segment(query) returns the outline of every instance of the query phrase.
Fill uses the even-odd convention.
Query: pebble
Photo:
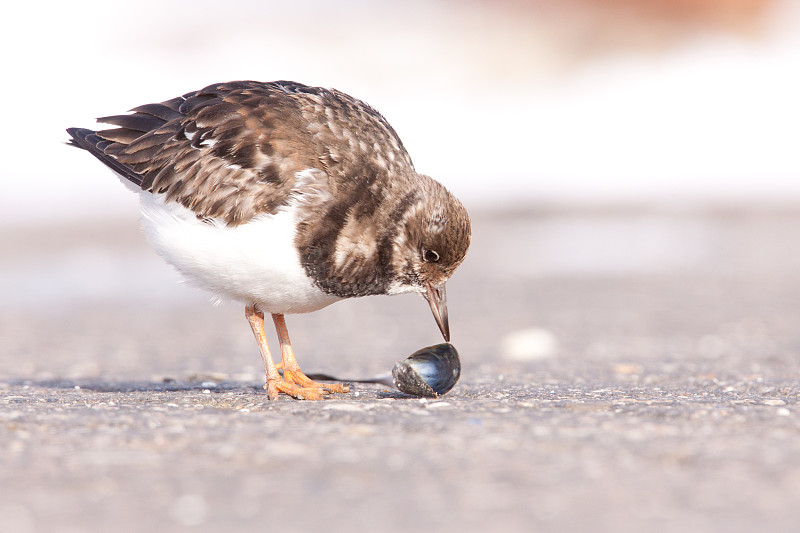
[[[779,406],[786,405],[786,403],[784,400],[776,399],[767,399],[769,400],[764,400],[763,404],[765,405],[772,406]]]
[[[638,364],[615,364],[614,367],[614,372],[618,374],[625,375],[634,375],[641,374],[644,370],[643,366]]]
[[[504,337],[501,342],[501,352],[505,358],[509,360],[522,362],[539,360],[551,358],[555,356],[557,349],[557,340],[554,334],[547,330],[542,328],[532,327],[511,332]]]

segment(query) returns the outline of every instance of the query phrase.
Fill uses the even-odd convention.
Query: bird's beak
[[[427,292],[423,294],[430,306],[437,324],[446,342],[450,342],[450,337],[445,282],[438,285],[426,282]]]

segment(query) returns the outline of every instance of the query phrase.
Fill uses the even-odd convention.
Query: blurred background
[[[780,254],[783,245],[743,223],[747,235],[719,233],[732,226],[730,219],[707,219],[710,212],[791,210],[800,198],[800,159],[797,155],[800,82],[800,3],[790,0],[554,0],[353,2],[143,2],[18,2],[0,24],[5,74],[0,207],[0,277],[7,370],[18,375],[88,375],[151,370],[183,372],[194,366],[248,368],[258,380],[259,365],[238,305],[212,310],[205,293],[177,285],[178,276],[149,250],[137,227],[137,200],[100,163],[65,144],[67,126],[93,126],[94,117],[118,113],[144,103],[161,101],[218,81],[286,79],[341,89],[374,105],[395,126],[420,171],[434,176],[461,197],[473,215],[475,234],[470,256],[452,282],[450,293],[454,331],[480,332],[483,312],[505,309],[488,336],[470,339],[474,358],[495,356],[499,346],[526,354],[551,353],[557,342],[547,302],[530,306],[554,280],[607,280],[728,269],[734,256],[746,261],[760,245]],[[376,320],[376,328],[354,331],[332,326],[311,338],[338,338],[341,342],[317,343],[313,353],[379,351],[384,357],[371,366],[355,357],[352,370],[386,370],[399,355],[439,341],[423,302],[407,297],[346,303],[297,320],[304,329]],[[183,316],[191,332],[205,319],[215,324],[224,316],[233,332],[218,326],[215,340],[199,340],[211,362],[187,360],[174,328]],[[42,352],[31,315],[44,306],[67,313],[51,352]],[[98,340],[98,321],[120,306],[137,319],[127,330],[129,346],[115,324],[107,324],[108,340]],[[63,348],[67,338],[108,347],[118,358],[98,357],[92,364],[80,349]],[[142,336],[160,346],[175,346],[177,356],[143,360]],[[572,300],[568,315],[579,321],[586,302]],[[573,337],[574,325],[567,320],[557,337]],[[409,325],[394,321],[396,315],[415,317]],[[249,363],[227,360],[231,350]],[[160,327],[171,341],[150,333]],[[778,223],[781,232],[794,226]]]
[[[111,2],[17,2],[2,22],[4,127],[0,133],[5,159],[1,173],[0,217],[11,223],[75,220],[133,211],[133,202],[93,159],[63,145],[66,126],[92,126],[94,117],[117,113],[145,102],[161,101],[214,82],[238,79],[291,80],[343,90],[376,106],[398,130],[418,169],[442,181],[473,207],[505,207],[509,204],[670,204],[767,201],[794,202],[800,195],[800,160],[797,156],[800,82],[800,4],[793,0],[557,0],[329,2],[310,0],[291,2],[233,1],[158,2],[145,0],[135,4]]]
[[[255,512],[288,505],[298,517],[317,505],[332,522],[452,524],[453,517],[481,515],[496,528],[519,517],[577,525],[572,530],[642,531],[671,518],[672,531],[795,531],[800,484],[796,410],[800,338],[800,209],[800,0],[642,0],[166,1],[131,2],[10,2],[0,20],[3,120],[0,136],[0,395],[3,400],[0,481],[15,490],[0,500],[0,514],[14,531],[91,531],[130,525],[127,530],[186,530],[212,516],[224,528],[265,525]],[[167,99],[218,81],[287,79],[340,89],[377,107],[397,130],[420,172],[436,177],[464,201],[472,216],[474,237],[468,257],[448,284],[451,328],[464,368],[461,381],[425,424],[401,415],[404,409],[424,410],[417,401],[393,402],[385,417],[349,425],[365,402],[259,402],[262,363],[240,305],[209,306],[209,294],[180,284],[177,275],[152,252],[139,231],[137,199],[90,155],[65,145],[67,126],[92,127],[94,118]],[[442,342],[427,305],[416,295],[346,301],[312,314],[286,318],[303,369],[353,377],[380,373],[422,346]],[[221,382],[254,403],[250,418],[215,406],[216,419],[195,410],[199,388]],[[157,434],[165,380],[192,412],[162,414],[165,429],[186,422],[185,439]],[[95,424],[87,398],[91,387],[128,406]],[[286,459],[309,468],[296,468],[300,485],[283,490]],[[398,439],[388,448],[362,437],[371,429]],[[229,434],[225,428],[240,421],[254,431]],[[342,464],[328,453],[350,452],[354,459]],[[348,486],[330,481],[340,471],[353,480]],[[636,418],[625,406],[642,398]],[[440,512],[455,493],[454,513]],[[349,514],[359,495],[369,504]],[[309,506],[309,493],[326,496]],[[405,462],[390,462],[393,448]],[[141,463],[137,451],[153,450]]]

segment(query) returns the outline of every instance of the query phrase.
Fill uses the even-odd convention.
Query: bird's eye
[[[423,260],[426,262],[438,262],[440,257],[439,258],[439,254],[436,251],[432,250],[423,249]]]

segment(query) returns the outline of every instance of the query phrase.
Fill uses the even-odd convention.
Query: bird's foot
[[[350,390],[348,386],[339,383],[333,384],[326,384],[317,382],[309,379],[299,368],[295,370],[289,370],[283,369],[283,379],[278,378],[273,380],[268,379],[264,387],[268,392],[268,397],[272,400],[276,399],[280,393],[284,393],[297,399],[314,400],[320,400],[326,395],[334,393],[346,393]],[[282,369],[283,365],[280,362],[275,368]]]
[[[284,369],[283,374],[286,382],[298,385],[304,388],[312,388],[321,389],[329,393],[348,393],[350,390],[348,386],[340,383],[322,383],[312,380],[299,369],[291,370]]]
[[[284,369],[283,361],[275,365],[277,369],[282,371],[286,382],[298,385],[304,388],[314,388],[325,389],[329,393],[348,393],[350,390],[349,386],[339,383],[322,383],[314,381],[307,376],[298,368],[288,370]]]
[[[276,400],[280,393],[286,394],[294,398],[304,400],[321,400],[323,396],[331,392],[321,388],[305,387],[290,383],[281,380],[273,383],[269,382],[263,386],[267,391],[270,400]]]

